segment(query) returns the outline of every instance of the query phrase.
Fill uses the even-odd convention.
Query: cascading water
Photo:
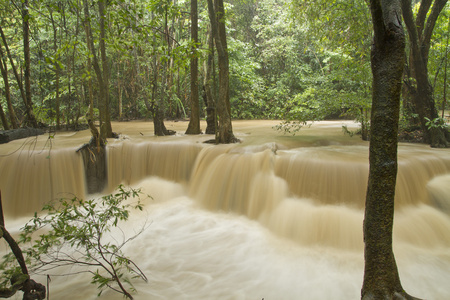
[[[123,249],[146,273],[150,283],[135,282],[138,299],[359,299],[363,275],[363,243],[362,232],[363,210],[368,174],[368,144],[341,134],[339,123],[323,122],[302,130],[300,137],[280,136],[269,128],[275,123],[265,122],[234,122],[235,132],[244,143],[237,145],[211,145],[202,143],[209,136],[156,138],[139,134],[151,130],[148,123],[114,123],[129,138],[110,142],[107,148],[109,193],[121,182],[140,188],[153,199],[146,200],[144,212],[132,214],[130,222],[123,225],[123,231],[131,235],[145,222],[152,224],[135,240]],[[399,146],[399,167],[394,228],[394,249],[403,286],[410,294],[427,299],[450,299],[450,163],[450,150],[429,149],[423,145],[403,145]],[[9,155],[21,145],[20,141],[0,146],[0,182],[8,225],[16,233],[26,220],[23,216],[38,211],[44,202],[67,194],[83,195],[85,187],[81,160],[74,147],[88,141],[88,133],[56,137],[51,151],[43,147],[45,136],[33,146],[38,150],[21,150]],[[53,277],[50,287],[50,299],[97,299],[95,287],[89,285],[85,275],[66,278]],[[101,299],[121,299],[120,295],[109,292],[102,294]],[[169,123],[174,127],[179,126],[181,132],[186,124]]]

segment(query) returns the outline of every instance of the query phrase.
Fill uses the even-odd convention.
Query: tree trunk
[[[208,0],[208,11],[211,25],[211,29],[213,34],[218,55],[219,75],[219,96],[216,104],[218,121],[218,129],[216,133],[216,143],[231,143],[238,142],[233,133],[232,128],[229,99],[229,65],[227,48],[225,24],[225,13],[223,4],[223,0],[215,0],[214,5],[212,0]]]
[[[100,99],[98,104],[100,117],[100,134],[103,139],[108,138],[113,136],[110,120],[109,109],[109,95],[108,72],[108,68],[106,59],[104,23],[104,10],[103,1],[99,1],[100,25],[101,30],[100,39],[100,55],[101,55],[103,71],[100,67],[99,60],[98,60],[94,45],[92,32],[90,24],[90,16],[88,4],[88,0],[84,0],[85,23],[87,34],[86,36],[92,56],[92,63],[98,80]]]
[[[408,33],[411,51],[409,64],[411,77],[415,80],[407,84],[408,92],[414,105],[415,112],[419,115],[419,119],[421,127],[424,133],[425,142],[431,144],[432,147],[447,147],[446,130],[442,127],[427,126],[427,120],[434,120],[439,117],[435,105],[433,94],[433,89],[428,76],[428,55],[430,47],[430,42],[436,21],[442,10],[447,2],[447,0],[435,0],[432,6],[432,0],[422,1],[415,21],[412,10],[411,0],[401,0],[403,16]]]
[[[56,100],[56,128],[57,130],[61,129],[60,114],[60,97],[59,88],[60,78],[59,57],[58,52],[57,37],[57,29],[56,25],[54,21],[52,10],[53,9],[49,8],[50,17],[53,29],[53,34],[54,50],[55,54],[54,57],[55,61],[53,63],[55,70],[55,78]]]
[[[88,84],[89,106],[89,119],[94,120],[94,110],[93,89],[91,72],[92,66],[91,59],[90,55],[87,56],[86,64],[87,70],[89,74],[88,80]],[[88,13],[87,8],[85,5],[85,14],[84,27],[87,39],[87,43],[88,54],[92,53],[94,49],[91,49],[91,43],[89,42],[90,38],[90,28],[89,21],[87,18]]]
[[[213,66],[214,62],[214,42],[213,37],[211,32],[209,32],[208,37],[208,46],[209,50],[207,59],[204,64],[205,73],[204,80],[204,99],[206,107],[206,117],[207,127],[205,133],[208,134],[216,134],[217,127],[216,108],[213,90],[214,81],[212,75],[214,70]]]
[[[25,107],[26,107],[26,112],[28,115],[29,111],[27,104],[27,99],[25,91],[23,85],[22,80],[17,71],[17,69],[15,65],[14,60],[10,52],[7,42],[6,37],[3,32],[1,24],[0,25],[0,32],[4,46],[14,74],[16,79],[19,90]],[[6,71],[6,64],[4,64],[5,68]],[[28,119],[30,119],[31,118],[27,115]]]
[[[9,113],[10,122],[13,129],[17,129],[18,127],[15,111],[12,105],[10,88],[6,62],[4,61],[2,48],[0,46],[0,71],[1,71],[4,83],[5,93],[6,100]]]
[[[190,68],[190,77],[191,95],[190,99],[191,105],[191,114],[189,124],[187,129],[186,134],[201,134],[200,121],[199,95],[198,82],[198,58],[197,54],[198,42],[198,19],[197,0],[191,0],[191,41],[193,44],[192,50],[192,54]]]
[[[113,137],[110,115],[110,106],[109,83],[109,70],[106,53],[106,25],[105,21],[106,15],[105,4],[105,0],[98,1],[100,32],[100,38],[99,42],[101,59],[102,63],[103,73],[103,88],[104,94],[102,98],[104,102],[102,106],[103,110],[102,117],[102,124],[100,130],[100,134],[105,138],[109,138]]]
[[[372,48],[372,64],[373,84],[370,149],[369,156],[370,165],[364,222],[365,263],[364,280],[361,295],[362,300],[389,299],[412,299],[402,288],[392,247],[392,233],[394,213],[394,201],[397,171],[397,142],[402,76],[404,65],[404,58],[405,38],[401,21],[401,11],[399,1],[377,0],[371,0],[370,5],[374,29],[374,40]]]
[[[24,74],[26,102],[26,106],[27,122],[28,123],[35,128],[39,127],[38,126],[36,119],[33,112],[32,98],[31,85],[31,62],[30,55],[29,32],[29,13],[28,11],[29,7],[28,0],[23,0],[22,5],[23,34],[24,56]]]
[[[5,130],[9,130],[10,128],[9,129],[9,124],[7,120],[6,115],[0,102],[0,116],[2,123],[3,127]]]

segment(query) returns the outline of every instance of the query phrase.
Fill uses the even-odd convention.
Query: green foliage
[[[242,119],[278,119],[287,121],[281,128],[288,128],[287,123],[301,125],[306,120],[342,117],[354,119],[367,125],[371,101],[370,49],[372,40],[371,18],[366,0],[292,0],[288,1],[276,0],[229,0],[225,3],[228,48],[230,68],[230,96],[232,117]],[[164,109],[166,118],[181,118],[189,116],[190,105],[189,64],[191,56],[198,56],[200,67],[205,63],[207,49],[207,35],[210,31],[205,2],[199,4],[199,47],[196,53],[191,52],[189,1],[125,0],[107,1],[106,20],[107,24],[106,49],[109,71],[111,117],[125,119],[146,118],[152,115],[151,111],[156,103]],[[56,78],[59,77],[59,97],[62,122],[75,122],[86,113],[89,102],[88,80],[92,82],[94,106],[98,106],[99,85],[93,69],[87,65],[88,58],[93,59],[86,43],[83,6],[77,1],[41,0],[30,2],[30,16],[32,68],[31,72],[34,110],[39,120],[52,126],[56,121]],[[449,10],[447,5],[436,23],[429,55],[430,78],[434,88],[436,102],[441,109],[444,99],[445,63],[448,56]],[[21,14],[6,2],[0,4],[3,28],[17,68],[23,64],[23,43],[21,33]],[[20,120],[24,119],[25,108],[8,60],[13,105]],[[94,1],[90,7],[90,19],[94,40],[94,50],[98,54],[99,32],[98,12]],[[217,60],[215,79],[217,84]]]
[[[448,126],[443,118],[438,117],[431,120],[429,118],[425,117],[426,122],[425,124],[429,130],[434,129],[444,129]]]
[[[41,216],[36,214],[23,228],[20,238],[20,244],[31,246],[23,250],[31,270],[38,274],[50,274],[55,269],[68,265],[73,273],[87,272],[91,274],[91,283],[97,285],[100,295],[107,287],[128,297],[132,299],[129,289],[134,290],[131,279],[136,278],[147,280],[145,275],[136,264],[122,253],[123,246],[131,241],[145,229],[145,226],[133,236],[120,241],[118,237],[121,231],[118,226],[129,219],[131,209],[142,210],[143,206],[138,198],[141,194],[140,190],[119,186],[116,192],[97,199],[85,200],[77,198],[60,200],[49,204],[44,207],[45,214]],[[4,272],[3,277],[13,273],[17,268],[13,263],[12,257],[8,255],[2,265]],[[129,288],[124,288],[126,283]]]

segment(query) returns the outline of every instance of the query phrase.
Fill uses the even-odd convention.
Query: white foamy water
[[[364,267],[362,233],[364,193],[367,180],[367,143],[340,136],[340,127],[333,123],[317,124],[318,131],[304,131],[304,136],[291,138],[263,131],[260,122],[238,122],[235,129],[244,143],[240,145],[216,147],[199,143],[208,136],[188,137],[146,138],[144,130],[132,126],[145,126],[141,123],[129,124],[124,129],[130,140],[111,141],[108,149],[110,188],[121,182],[139,187],[154,198],[145,200],[145,211],[133,212],[129,222],[120,226],[128,237],[146,225],[145,231],[123,248],[125,254],[135,261],[148,278],[148,282],[133,280],[136,290],[135,299],[282,299],[338,299],[359,299]],[[450,151],[432,149],[419,145],[401,145],[399,151],[399,183],[394,225],[394,250],[403,287],[409,294],[428,300],[450,300],[450,217],[445,207],[449,207],[448,178],[450,171]],[[65,192],[76,193],[85,186],[80,174],[79,160],[62,151],[48,157],[41,154],[0,158],[0,187],[8,197],[7,227],[16,234],[27,218],[17,217],[46,201],[32,196],[53,197]],[[50,299],[124,299],[121,295],[108,291],[97,298],[98,292],[87,274],[60,278],[54,274],[50,286]],[[55,147],[67,148],[69,136],[55,140]],[[143,132],[144,136],[131,136],[133,131]],[[13,185],[21,179],[25,180],[20,188]],[[2,154],[11,152],[11,148],[0,148]],[[47,172],[40,178],[39,167]],[[38,281],[45,282],[45,278],[37,277]],[[33,176],[24,175],[28,169]],[[61,275],[69,270],[59,270]]]

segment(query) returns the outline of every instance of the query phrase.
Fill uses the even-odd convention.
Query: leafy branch
[[[46,274],[61,267],[69,266],[71,270],[69,275],[84,273],[91,273],[91,283],[97,285],[100,295],[107,288],[122,294],[129,299],[134,299],[129,291],[135,291],[131,279],[139,278],[147,282],[145,274],[133,261],[123,254],[122,247],[133,240],[148,227],[144,224],[140,230],[131,237],[126,238],[124,232],[118,227],[119,223],[128,220],[131,209],[143,210],[143,206],[139,200],[132,202],[128,200],[138,198],[141,194],[140,190],[128,189],[120,185],[116,192],[97,199],[85,200],[77,198],[69,199],[61,199],[44,207],[45,215],[41,216],[35,215],[22,229],[20,243],[30,243],[31,247],[23,251],[31,264],[30,270],[38,274]],[[122,234],[122,240],[117,240],[117,230]]]

